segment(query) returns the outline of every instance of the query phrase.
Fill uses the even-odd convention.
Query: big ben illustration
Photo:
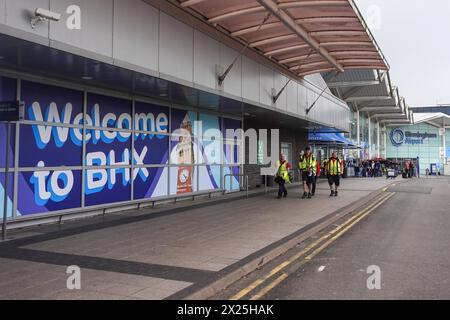
[[[193,143],[191,138],[192,134],[192,124],[187,114],[182,123],[180,128],[185,130],[189,132],[190,136],[181,136],[177,145],[176,148],[177,157],[179,166],[178,165],[177,186],[177,194],[182,194],[189,193],[193,192],[192,180],[193,180],[194,167],[188,165],[194,164],[194,148]]]

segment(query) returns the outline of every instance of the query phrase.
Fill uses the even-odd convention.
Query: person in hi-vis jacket
[[[340,185],[340,178],[342,174],[343,176],[343,168],[342,163],[338,157],[336,152],[333,152],[332,155],[327,164],[326,173],[327,171],[328,180],[330,187],[331,192],[330,197],[334,197],[333,196],[337,197],[338,195],[338,188]]]
[[[275,176],[275,182],[279,185],[278,198],[279,200],[283,197],[285,197],[286,198],[288,194],[287,191],[285,184],[291,182],[290,179],[289,175],[290,165],[283,154],[281,154],[279,160],[277,164],[277,170]]]

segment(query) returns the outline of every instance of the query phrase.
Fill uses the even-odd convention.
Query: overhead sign
[[[425,139],[435,139],[439,136],[435,133],[427,133],[404,131],[402,129],[396,128],[391,131],[390,136],[391,143],[395,146],[399,147],[404,144],[415,145],[424,144]]]
[[[19,101],[7,101],[3,102],[0,102],[0,121],[6,122],[19,121],[24,119],[24,103]]]

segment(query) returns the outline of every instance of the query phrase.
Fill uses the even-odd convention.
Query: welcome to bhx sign
[[[0,100],[0,122],[5,122],[20,121],[24,119],[24,103],[20,101],[5,101],[1,102]]]

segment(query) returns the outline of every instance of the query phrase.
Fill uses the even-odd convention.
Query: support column
[[[387,141],[388,137],[387,128],[388,127],[384,126],[384,158],[387,159],[387,147],[388,139]]]
[[[371,123],[371,119],[369,114],[368,116],[368,137],[369,149],[368,155],[369,161],[372,157],[372,139],[371,130],[372,132]]]
[[[357,145],[359,149],[361,143],[360,132],[360,113],[358,109],[357,109],[357,113],[356,111],[357,117]],[[360,150],[358,149],[357,155],[357,159],[360,159]],[[357,108],[356,103],[355,106]]]
[[[381,142],[380,137],[380,125],[378,121],[377,123],[377,158],[380,158],[381,156],[381,147],[380,140]]]
[[[447,157],[445,156],[449,156],[450,158],[450,155],[447,155],[446,152],[446,130],[444,126],[443,142],[443,148],[444,152],[443,163],[444,167],[447,163]]]

